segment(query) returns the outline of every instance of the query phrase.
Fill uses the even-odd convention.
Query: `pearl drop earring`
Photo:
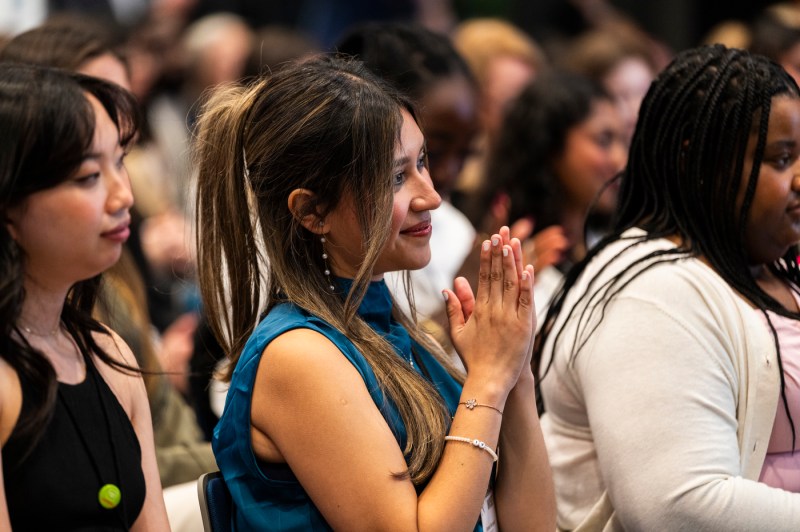
[[[320,237],[320,241],[322,245],[322,258],[324,262],[324,274],[326,277],[329,284],[329,288],[332,293],[336,289],[332,281],[331,277],[331,273],[328,262],[328,255],[325,247],[326,239],[323,233]],[[320,221],[320,227],[324,226],[324,221]]]

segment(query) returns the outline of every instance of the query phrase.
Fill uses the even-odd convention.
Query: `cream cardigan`
[[[800,496],[757,483],[771,434],[780,391],[776,351],[770,334],[754,309],[705,264],[695,259],[683,259],[677,263],[657,265],[638,276],[611,301],[601,321],[596,312],[590,322],[598,328],[587,338],[585,327],[576,338],[576,323],[587,302],[580,302],[558,342],[552,367],[541,383],[547,412],[541,421],[556,482],[559,528],[581,530],[800,530]],[[675,247],[668,240],[649,241],[623,252],[631,241],[619,240],[607,248],[590,264],[571,292],[553,331],[557,331],[593,277],[596,287],[629,264],[655,250]],[[545,365],[553,348],[555,335],[550,336],[545,347]],[[577,356],[573,356],[574,346],[587,340]],[[645,234],[634,228],[622,237]],[[600,268],[616,257],[608,272]],[[795,411],[795,421],[800,428],[800,413]]]

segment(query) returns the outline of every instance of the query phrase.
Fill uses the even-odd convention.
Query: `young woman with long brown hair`
[[[236,527],[249,530],[356,529],[434,529],[469,530],[493,527],[554,529],[554,505],[549,470],[535,409],[534,380],[528,365],[535,321],[532,299],[532,268],[522,266],[520,243],[509,239],[507,229],[484,243],[480,284],[475,298],[464,279],[445,292],[454,345],[468,370],[466,377],[455,370],[443,350],[398,309],[383,280],[384,272],[422,268],[429,260],[430,212],[441,203],[428,175],[423,137],[409,102],[357,63],[333,58],[319,58],[289,66],[249,87],[221,90],[210,99],[200,120],[197,140],[199,172],[198,233],[201,284],[209,315],[230,356],[231,388],[213,443],[218,463],[234,497]]]

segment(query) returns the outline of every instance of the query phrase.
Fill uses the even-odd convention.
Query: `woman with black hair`
[[[510,108],[489,159],[488,170],[491,180],[486,181],[479,205],[484,212],[486,204],[508,201],[508,224],[526,222],[533,226],[533,235],[529,241],[527,258],[537,269],[536,299],[537,311],[542,314],[570,266],[584,257],[587,248],[605,234],[616,204],[617,187],[608,185],[624,167],[627,158],[623,122],[611,96],[598,84],[580,75],[556,71],[552,71],[526,87]]]
[[[560,528],[582,530],[796,530],[800,519],[800,446],[795,429],[800,398],[798,285],[797,245],[800,237],[800,91],[783,69],[763,57],[715,45],[682,52],[653,83],[643,103],[621,187],[613,231],[570,271],[548,313],[534,351],[546,410],[543,425],[556,481]]]
[[[0,446],[2,450],[2,475],[0,483],[0,530],[168,530],[168,525],[155,458],[151,419],[145,389],[132,353],[117,335],[91,317],[103,271],[115,263],[128,236],[132,196],[122,157],[136,130],[136,104],[128,92],[106,81],[47,68],[0,63],[0,166],[0,271]]]

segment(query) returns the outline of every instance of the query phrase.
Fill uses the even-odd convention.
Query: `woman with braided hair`
[[[621,185],[613,232],[571,270],[549,310],[533,353],[546,410],[542,423],[554,471],[561,530],[796,530],[800,519],[800,443],[796,429],[800,413],[800,290],[797,244],[800,237],[800,93],[794,80],[780,67],[763,57],[717,45],[684,51],[655,79],[644,100]]]

